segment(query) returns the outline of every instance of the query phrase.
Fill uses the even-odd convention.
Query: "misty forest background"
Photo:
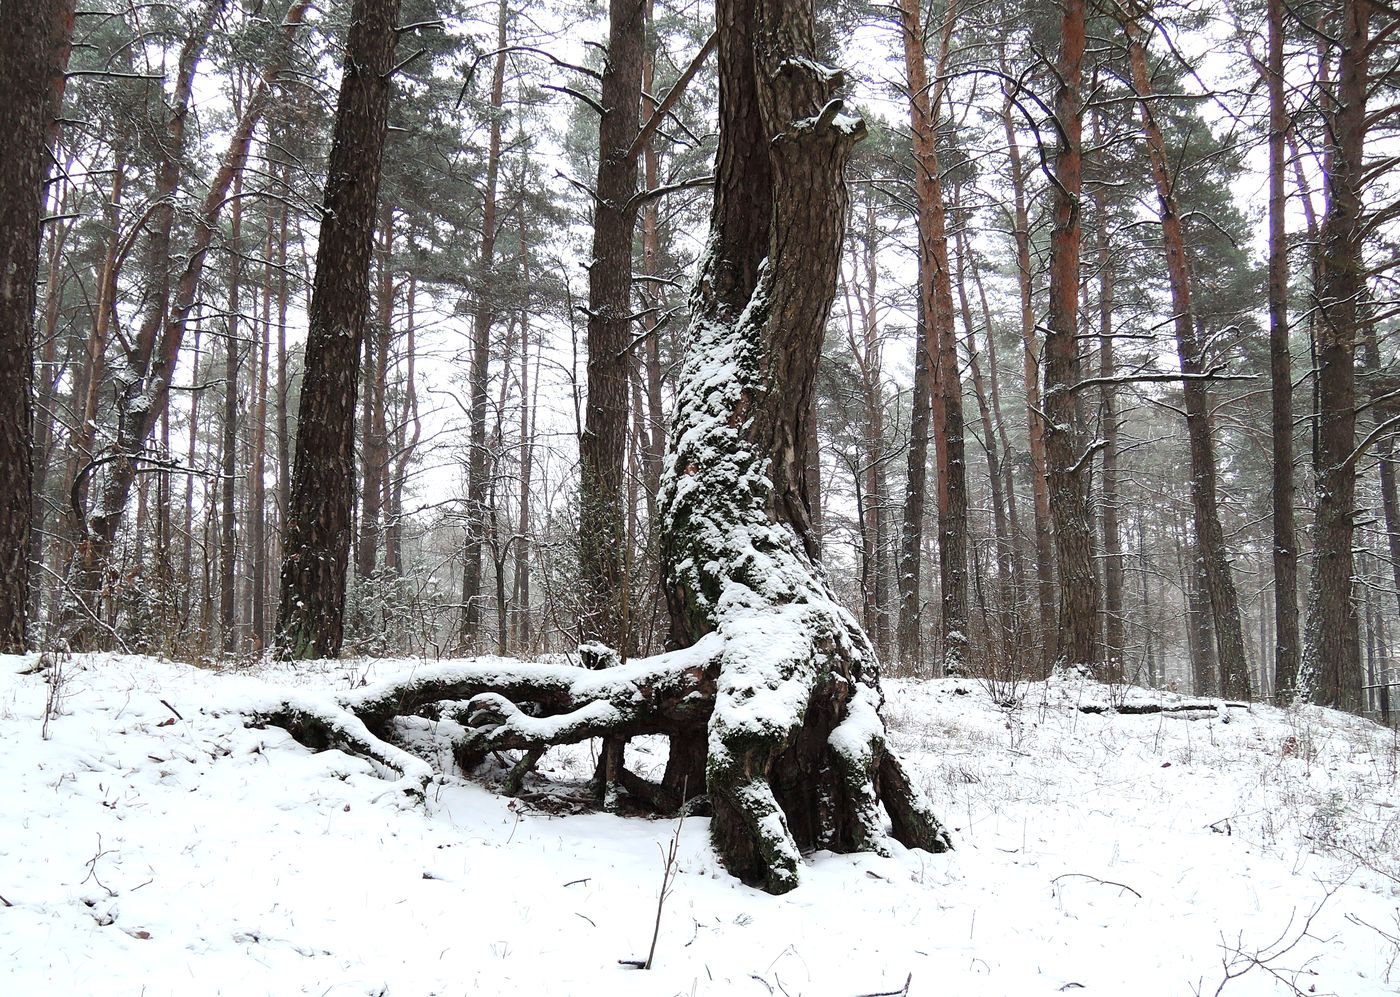
[[[999,677],[1037,676],[1061,660],[1144,685],[1282,701],[1298,690],[1325,704],[1389,715],[1400,610],[1400,512],[1394,451],[1400,408],[1398,216],[1400,13],[1380,0],[1088,4],[1078,106],[1065,100],[1061,9],[1013,0],[817,3],[817,48],[847,72],[846,93],[869,130],[848,161],[849,206],[836,295],[817,378],[806,492],[829,583],[891,667],[922,676],[951,668]],[[659,491],[695,273],[709,223],[718,106],[712,5],[696,0],[402,0],[358,376],[341,390],[356,408],[344,654],[391,656],[572,652],[592,638],[639,657],[665,648],[671,624],[661,582]],[[239,660],[273,647],[316,254],[350,5],[292,0],[79,1],[44,205],[33,330],[33,530],[28,548],[27,640],[36,645]],[[1069,110],[1082,134],[1082,193],[1062,198]],[[1056,249],[1072,202],[1078,261]],[[642,89],[619,109],[617,79],[630,72]]]

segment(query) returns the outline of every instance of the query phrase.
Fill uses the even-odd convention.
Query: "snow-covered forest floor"
[[[311,754],[278,729],[246,729],[239,714],[293,686],[303,695],[332,694],[415,666],[412,661],[334,663],[223,673],[145,658],[98,656],[68,659],[56,697],[43,674],[19,675],[34,659],[0,657],[0,994],[19,995],[383,994],[388,995],[861,995],[906,990],[909,995],[1155,994],[1393,994],[1400,985],[1400,744],[1389,730],[1330,711],[1255,709],[1138,715],[1084,712],[1080,707],[1162,699],[1070,678],[998,690],[970,681],[886,681],[889,726],[955,835],[952,854],[810,855],[799,890],[777,899],[740,885],[718,867],[701,817],[681,824],[677,875],[662,914],[655,969],[644,973],[618,963],[647,956],[673,821],[549,812],[547,799],[514,802],[453,776],[431,787],[426,807],[398,797],[367,763],[336,752]],[[575,783],[592,770],[587,746],[547,755],[541,769]],[[632,762],[643,770],[661,763],[640,743]]]

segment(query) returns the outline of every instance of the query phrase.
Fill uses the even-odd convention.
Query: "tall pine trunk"
[[[1153,93],[1148,73],[1143,29],[1136,20],[1129,19],[1123,24],[1129,40],[1131,72],[1158,199],[1173,313],[1173,322],[1182,377],[1190,458],[1190,488],[1198,556],[1204,572],[1214,625],[1222,695],[1247,699],[1250,694],[1250,677],[1245,652],[1241,615],[1219,515],[1218,482],[1211,425],[1205,349],[1192,307],[1190,265],[1165,142],[1152,110]]]
[[[598,641],[628,656],[632,637],[626,571],[623,463],[627,448],[631,335],[635,324],[632,313],[633,255],[638,168],[632,147],[638,135],[645,39],[645,5],[639,0],[611,0],[608,51],[602,75],[598,165],[594,202],[592,255],[589,266],[587,390],[584,427],[580,445],[580,565],[583,587],[579,634],[583,642]]]
[[[72,0],[29,0],[23,3],[7,3],[0,14],[0,167],[0,652],[21,652],[25,647],[30,576],[29,558],[33,503],[32,482],[34,328],[42,209],[73,24]]]
[[[1356,399],[1354,361],[1366,278],[1362,250],[1365,229],[1362,216],[1363,159],[1367,122],[1368,69],[1371,5],[1369,0],[1344,0],[1339,27],[1340,48],[1335,99],[1329,102],[1327,128],[1327,215],[1323,229],[1321,283],[1317,290],[1318,426],[1314,556],[1301,668],[1300,693],[1319,704],[1358,712],[1363,704],[1358,622],[1352,594],[1356,451],[1355,446]]]
[[[1082,228],[1081,207],[1082,184],[1081,153],[1083,123],[1082,66],[1085,47],[1085,0],[1065,0],[1062,7],[1055,104],[1058,137],[1053,164],[1053,224],[1051,239],[1049,308],[1044,341],[1044,410],[1050,510],[1053,521],[1059,581],[1059,616],[1056,634],[1056,658],[1069,665],[1096,666],[1102,658],[1097,632],[1098,580],[1093,563],[1093,518],[1088,494],[1089,442],[1081,389],[1081,356],[1078,338],[1078,303]]]
[[[277,656],[286,659],[337,657],[342,643],[354,470],[355,414],[360,362],[369,307],[369,275],[383,151],[387,132],[399,0],[355,0],[352,13],[328,170],[309,319],[305,367],[299,410],[293,482],[283,556],[277,642]]]
[[[1281,703],[1292,699],[1300,660],[1298,589],[1298,546],[1294,507],[1295,490],[1291,344],[1288,310],[1288,249],[1286,237],[1285,140],[1290,121],[1284,99],[1284,57],[1283,0],[1267,0],[1268,50],[1266,80],[1269,98],[1269,124],[1268,287],[1272,449],[1272,488],[1274,604],[1274,702]]]

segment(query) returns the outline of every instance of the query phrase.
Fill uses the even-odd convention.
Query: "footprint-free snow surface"
[[[681,824],[677,875],[663,909],[652,971],[619,964],[647,956],[673,821],[550,812],[540,796],[545,778],[576,787],[592,768],[588,744],[547,754],[532,802],[507,800],[449,770],[421,803],[402,796],[369,763],[332,750],[314,755],[277,728],[247,729],[242,716],[287,690],[328,699],[366,680],[413,670],[415,661],[328,663],[224,673],[140,657],[85,656],[66,659],[56,697],[32,658],[0,657],[0,991],[5,997],[163,995],[752,995],[1125,995],[1395,994],[1400,987],[1400,745],[1389,730],[1329,711],[1219,708],[1128,715],[1111,708],[1183,700],[1066,678],[1005,689],[952,680],[885,682],[890,733],[954,834],[955,852],[806,856],[800,889],[778,899],[741,885],[721,870],[700,817]],[[654,771],[657,746],[641,743],[630,763]]]

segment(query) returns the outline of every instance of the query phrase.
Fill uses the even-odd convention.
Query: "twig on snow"
[[[1101,885],[1114,886],[1131,893],[1140,900],[1143,896],[1137,891],[1131,887],[1119,882],[1103,880],[1089,874],[1070,872],[1058,876],[1053,879],[1051,883],[1058,884],[1061,879],[1068,878],[1085,878]]]
[[[877,992],[866,994],[858,995],[858,997],[907,997],[912,981],[912,971],[906,977],[905,985],[898,990]]]

